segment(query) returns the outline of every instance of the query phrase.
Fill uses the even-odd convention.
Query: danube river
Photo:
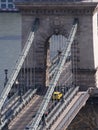
[[[0,13],[0,91],[1,93],[3,86],[4,88],[5,74],[4,70],[7,69],[8,69],[8,79],[9,77],[9,76],[15,64],[16,60],[18,57],[20,53],[21,47],[21,17],[19,13]]]

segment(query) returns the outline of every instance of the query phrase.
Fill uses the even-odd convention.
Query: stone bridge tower
[[[35,36],[30,55],[32,55],[33,60],[33,64],[29,61],[27,68],[31,68],[29,67],[35,68],[36,75],[35,78],[37,85],[44,86],[46,86],[46,77],[47,79],[46,72],[48,64],[49,40],[50,37],[54,34],[60,34],[66,37],[67,38],[71,30],[74,18],[78,18],[79,20],[79,24],[78,29],[74,43],[77,45],[77,54],[76,56],[78,60],[76,61],[78,65],[77,74],[78,72],[77,81],[78,85],[80,85],[82,90],[83,89],[87,89],[89,87],[98,87],[98,68],[97,70],[98,64],[98,45],[97,24],[97,3],[98,1],[84,0],[27,0],[16,0],[16,5],[20,10],[22,14],[22,46],[24,46],[24,44],[27,38],[29,32],[32,27],[33,22],[35,18],[39,19],[39,27],[35,34]]]

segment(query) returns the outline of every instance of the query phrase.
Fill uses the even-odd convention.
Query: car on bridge
[[[63,96],[63,94],[62,93],[58,91],[54,91],[54,92],[52,96],[52,100],[60,100]]]

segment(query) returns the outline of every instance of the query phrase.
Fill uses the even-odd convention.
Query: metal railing
[[[32,98],[35,94],[37,90],[38,89],[34,89],[32,92],[31,88],[22,98],[23,101],[21,103],[19,100],[16,102],[15,103],[10,109],[9,107],[9,111],[8,109],[4,114],[4,115],[1,116],[1,121],[0,130],[10,121],[18,114],[21,110]]]
[[[65,108],[65,107],[69,106],[68,105],[77,93],[79,89],[79,87],[78,87],[74,88],[74,90],[69,94],[71,95],[68,95],[67,99],[65,101],[60,107],[56,113],[55,112],[51,119],[48,123],[46,127],[49,128],[52,124],[57,118],[60,114]]]
[[[78,99],[76,103],[74,104],[73,105],[70,109],[65,117],[61,123],[57,126],[55,130],[59,130],[63,128],[64,126],[64,129],[68,129],[67,128],[71,122],[77,114],[82,107],[84,106],[90,95],[89,95],[88,91],[84,92],[83,93]]]

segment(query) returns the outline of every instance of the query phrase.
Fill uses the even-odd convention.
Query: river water
[[[3,70],[8,69],[8,79],[9,77],[9,76],[16,62],[16,60],[18,57],[20,53],[21,47],[21,15],[18,13],[0,13],[0,91],[1,93],[3,86],[4,88],[5,75],[5,71]]]

